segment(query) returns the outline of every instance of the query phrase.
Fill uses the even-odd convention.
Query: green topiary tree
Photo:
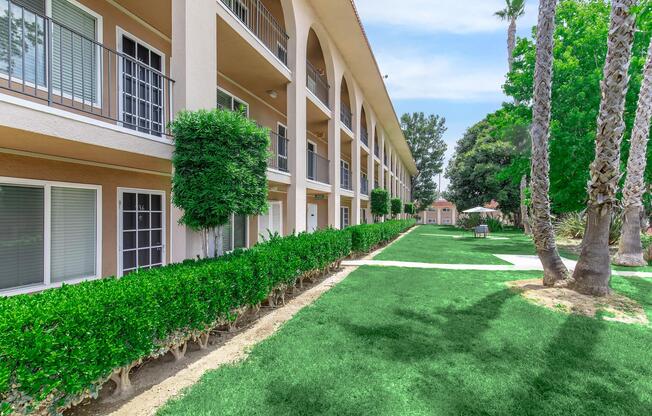
[[[392,200],[391,198],[391,212],[393,217],[395,217],[400,214],[401,214],[403,206],[401,199],[397,198],[393,198]]]
[[[203,233],[203,255],[208,258],[208,230],[217,229],[215,237],[216,256],[223,255],[223,228],[229,221],[232,215],[259,215],[267,210],[268,187],[266,175],[269,143],[269,135],[266,129],[259,127],[241,113],[216,109],[209,111],[205,110],[180,112],[170,127],[176,144],[172,160],[174,171],[172,182],[173,204],[183,210],[183,214],[179,222],[191,229]]]
[[[406,203],[404,206],[404,213],[408,214],[409,215],[414,215],[415,213],[415,208],[413,203]]]
[[[371,211],[375,221],[377,221],[382,217],[390,214],[390,199],[388,191],[384,189],[380,188],[372,189],[371,196]]]

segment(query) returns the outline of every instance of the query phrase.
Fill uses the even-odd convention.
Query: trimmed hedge
[[[344,230],[324,230],[313,233],[273,238],[248,250],[241,250],[220,258],[185,262],[131,274],[120,279],[110,278],[65,286],[35,294],[0,299],[0,414],[25,414],[45,410],[55,414],[87,397],[94,397],[101,386],[118,370],[126,368],[147,358],[159,356],[205,334],[212,328],[233,321],[244,307],[255,307],[276,292],[282,292],[304,277],[322,272],[351,254],[352,249],[358,252],[368,250],[379,244],[390,240],[414,224],[413,219],[350,227]]]
[[[391,201],[391,213],[393,217],[402,213],[403,204],[400,198],[392,198]]]
[[[346,229],[351,231],[352,251],[355,253],[366,253],[372,251],[375,247],[392,240],[397,237],[400,233],[413,226],[417,222],[413,219],[407,219],[405,220],[393,220],[382,223],[370,224],[365,224],[353,226]]]

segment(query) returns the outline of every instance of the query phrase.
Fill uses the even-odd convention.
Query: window
[[[246,216],[238,215],[232,215],[229,223],[224,226],[222,243],[224,252],[227,253],[240,248],[247,248],[248,236],[248,222]],[[215,238],[209,238],[209,255],[215,253]],[[217,232],[216,228],[212,233],[211,237],[215,236]]]
[[[99,277],[101,268],[99,251],[101,236],[100,214],[101,200],[101,187],[95,186],[64,184],[9,178],[0,178],[0,270],[0,291],[12,290],[27,291],[85,279]]]
[[[248,104],[224,90],[218,87],[217,94],[217,107],[223,109],[231,111],[238,111],[242,110],[247,118],[249,114],[248,110],[249,110]]]
[[[277,135],[276,139],[277,141],[277,166],[280,171],[288,172],[288,154],[287,127],[279,123],[278,122],[277,129]]]
[[[163,55],[129,35],[122,33],[119,38],[120,51],[127,57],[120,59],[121,73],[121,120],[124,127],[161,137],[164,125],[163,80],[162,76],[164,61]]]
[[[341,207],[340,208],[340,228],[343,229],[349,226],[350,225],[349,208],[350,207],[343,206]]]
[[[269,208],[267,213],[259,216],[258,219],[258,227],[259,241],[264,241],[269,239],[270,235],[276,235],[283,236],[282,205],[282,201],[269,201]]]
[[[119,217],[120,221],[119,232],[119,274],[122,276],[137,270],[159,267],[165,264],[165,193],[159,191],[119,190]]]
[[[342,188],[349,190],[351,189],[350,166],[348,162],[341,159],[340,163],[341,171],[340,169],[340,174],[341,180],[340,178]]]

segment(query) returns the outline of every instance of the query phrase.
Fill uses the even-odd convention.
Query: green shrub
[[[408,219],[404,220],[394,220],[373,224],[364,224],[346,228],[351,233],[352,245],[352,251],[356,253],[366,253],[372,251],[374,248],[395,238],[402,232],[415,225],[416,221],[413,219]]]
[[[182,263],[130,274],[120,279],[110,278],[65,286],[35,294],[0,299],[0,414],[29,413],[45,408],[54,415],[82,398],[94,395],[115,370],[150,357],[156,357],[220,324],[233,320],[241,307],[259,305],[276,289],[295,284],[301,277],[320,271],[348,256],[352,251],[365,252],[396,237],[414,224],[413,219],[349,227],[344,230],[329,229],[285,237],[274,237],[247,250],[240,250],[217,259],[188,260]]]
[[[484,222],[488,227],[491,233],[492,232],[499,232],[504,231],[504,227],[503,223],[499,219],[491,217],[487,217]]]
[[[477,213],[473,213],[467,214],[461,216],[457,221],[457,227],[467,230],[470,230],[483,223],[482,217]]]
[[[397,198],[393,198],[392,200],[391,198],[391,212],[394,217],[400,214],[401,214],[403,206],[401,199]]]
[[[404,211],[406,214],[413,215],[417,212],[415,212],[415,207],[413,203],[406,203],[404,206]]]
[[[555,231],[557,236],[573,239],[583,239],[586,226],[586,216],[584,212],[574,212],[572,213],[568,213],[561,217],[554,225]],[[619,240],[623,224],[622,214],[619,209],[614,209],[611,220],[609,238],[609,244],[612,245],[617,244]]]
[[[372,189],[371,196],[371,211],[373,216],[377,219],[390,214],[390,199],[388,191],[384,189],[380,188]]]

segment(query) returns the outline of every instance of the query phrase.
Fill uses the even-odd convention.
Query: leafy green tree
[[[500,204],[501,211],[507,214],[516,214],[519,210],[519,187],[520,181],[513,181],[511,176],[503,175],[503,171],[512,165],[517,146],[514,144],[523,138],[515,139],[514,123],[525,123],[528,117],[528,112],[521,107],[506,105],[503,109],[489,115],[483,120],[468,129],[463,136],[457,143],[454,154],[447,167],[446,174],[450,181],[447,194],[447,199],[456,204],[459,210],[463,210],[495,200]]]
[[[402,202],[400,198],[395,198],[391,199],[391,212],[393,217],[397,217],[396,216],[401,214],[403,206]]]
[[[413,203],[406,203],[404,206],[404,213],[405,213],[409,215],[414,215],[415,213],[415,207]]]
[[[216,255],[223,255],[223,228],[229,221],[232,215],[257,215],[264,212],[267,208],[268,187],[266,173],[269,143],[269,136],[267,130],[259,127],[241,113],[216,109],[209,111],[205,110],[180,112],[171,126],[171,130],[174,137],[175,148],[172,160],[174,171],[172,182],[173,203],[183,211],[180,223],[193,230],[202,232],[204,236],[203,247],[203,256],[208,257],[208,231],[217,228],[215,239]]]
[[[390,198],[389,193],[387,190],[380,188],[376,188],[371,191],[371,211],[374,218],[376,222],[383,217],[390,214]]]
[[[589,166],[595,154],[596,123],[601,97],[600,88],[607,49],[607,39],[610,10],[610,3],[605,0],[565,0],[560,2],[557,9],[554,39],[554,59],[550,137],[550,195],[552,211],[558,214],[583,210],[586,206],[586,185],[589,180]],[[630,140],[640,85],[652,27],[652,20],[648,11],[638,15],[639,30],[635,34],[632,52],[632,61],[629,72],[630,76],[624,115],[626,128],[621,148],[621,163],[624,168],[629,152]],[[504,88],[506,93],[525,105],[531,103],[532,97],[535,56],[535,43],[533,39],[518,39],[514,54],[515,59],[513,71],[509,73]],[[647,183],[652,182],[652,166],[648,163],[644,176]],[[523,172],[518,169],[513,169],[514,181],[520,180]],[[650,207],[650,194],[644,196],[645,206]],[[652,146],[646,150],[648,159],[652,158]],[[530,158],[529,154],[523,154],[522,158]]]
[[[426,117],[423,112],[404,114],[401,118],[401,126],[416,163],[418,171],[417,175],[412,179],[412,199],[416,201],[421,211],[431,204],[437,198],[437,187],[435,177],[443,171],[444,154],[447,148],[442,136],[446,132],[445,119],[437,115],[430,115]]]

